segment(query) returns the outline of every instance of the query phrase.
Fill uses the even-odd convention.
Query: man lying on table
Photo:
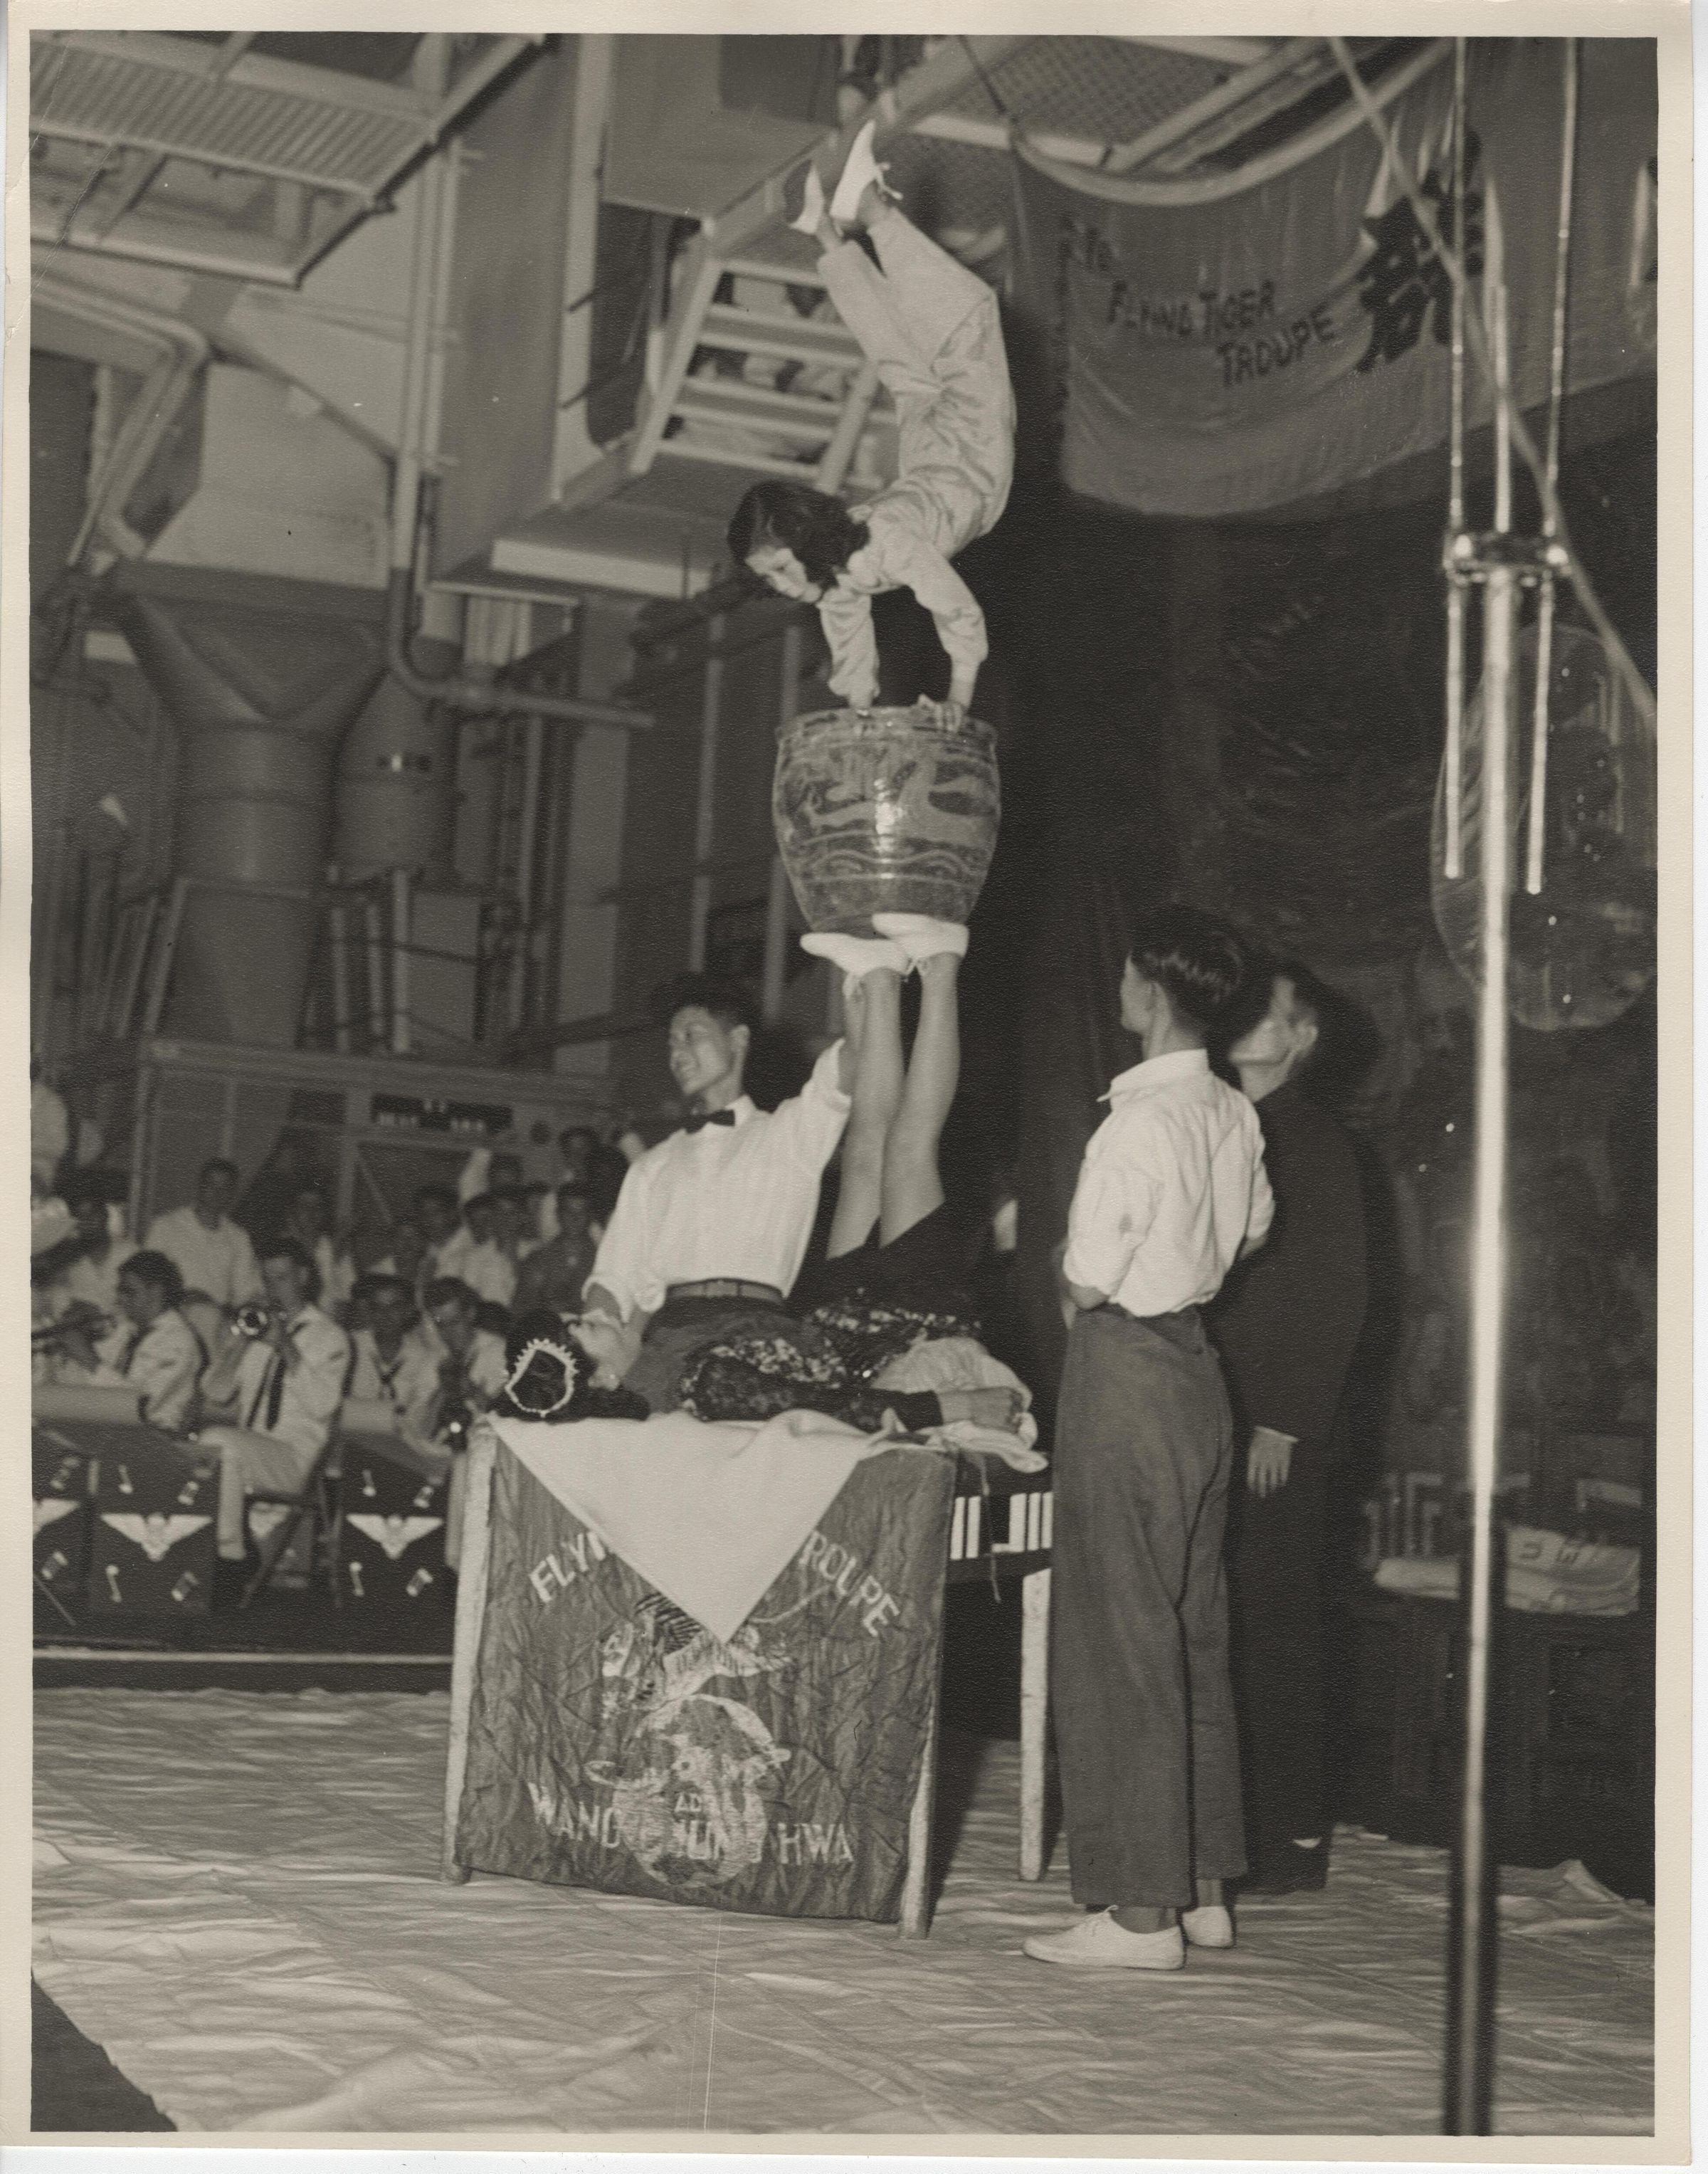
[[[205,1405],[230,1407],[237,1424],[203,1427],[199,1440],[219,1454],[219,1553],[223,1561],[241,1562],[245,1554],[245,1504],[250,1493],[294,1491],[305,1483],[329,1436],[343,1401],[352,1350],[346,1333],[315,1303],[321,1288],[317,1269],[301,1244],[283,1236],[266,1246],[260,1263],[266,1294],[266,1324],[259,1333],[236,1338],[209,1369],[203,1384]]]
[[[628,1172],[587,1284],[581,1336],[602,1361],[597,1379],[622,1383],[660,1412],[678,1405],[683,1360],[702,1345],[778,1311],[800,1270],[812,1230],[822,1173],[842,1133],[850,1106],[847,1046],[840,1041],[822,1054],[804,1090],[770,1113],[759,1111],[743,1087],[757,1010],[740,986],[695,976],[676,987],[668,1029],[668,1063],[678,1090],[694,1113],[684,1128],[641,1155]]]

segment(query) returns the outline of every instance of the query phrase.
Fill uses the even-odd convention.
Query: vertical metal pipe
[[[408,1055],[412,1045],[409,1009],[409,949],[411,939],[411,895],[409,871],[400,868],[392,872],[392,1046],[394,1054]]]
[[[1578,111],[1578,51],[1576,40],[1565,41],[1562,140],[1550,362],[1550,395],[1546,464],[1549,486],[1557,483],[1565,374],[1570,248],[1572,222],[1572,196]],[[1552,575],[1543,578],[1539,606],[1537,672],[1533,714],[1526,882],[1527,893],[1538,895],[1543,882],[1548,749],[1548,720],[1556,587]],[[1544,538],[1552,540],[1557,533],[1553,489],[1544,495],[1542,527]]]
[[[1447,603],[1446,707],[1444,765],[1444,876],[1457,881],[1462,873],[1462,759],[1465,598],[1462,585],[1450,579]],[[1464,528],[1464,408],[1466,284],[1462,278],[1452,281],[1451,338],[1450,471],[1449,533],[1456,538]],[[1466,138],[1466,40],[1455,40],[1453,113],[1452,244],[1462,262],[1465,256]]]
[[[1495,1920],[1489,1797],[1489,1725],[1498,1569],[1494,1510],[1499,1452],[1505,1289],[1505,1214],[1508,1087],[1507,984],[1511,851],[1509,778],[1516,708],[1515,656],[1519,590],[1514,569],[1497,565],[1486,582],[1481,809],[1482,976],[1478,1016],[1468,1445],[1470,1528],[1462,1568],[1465,1594],[1464,1744],[1458,1856],[1450,1956],[1450,2012],[1446,2124],[1451,2134],[1487,2134],[1490,2123]],[[1497,209],[1491,186],[1488,279],[1496,422],[1496,527],[1511,522],[1511,435],[1498,427],[1509,411],[1510,370],[1506,297]]]
[[[370,1048],[382,1047],[386,1014],[382,913],[378,900],[370,895],[365,902],[363,911],[368,985],[367,1037]]]
[[[770,863],[763,971],[762,1015],[769,1021],[780,1016],[786,981],[789,885],[781,856],[775,853]],[[784,627],[781,641],[778,715],[779,731],[785,729],[794,719],[799,698],[803,633],[799,620],[792,619]]]
[[[720,653],[727,626],[724,614],[713,615],[708,625],[708,655],[704,683],[689,935],[689,965],[693,972],[705,970],[707,929],[711,903],[711,876],[708,868],[716,829],[715,803],[724,660]]]
[[[330,950],[333,1013],[333,1046],[339,1053],[349,1053],[352,1049],[348,922],[343,899],[335,894],[327,908],[327,938]],[[335,885],[339,879],[337,869],[328,870],[328,882]]]

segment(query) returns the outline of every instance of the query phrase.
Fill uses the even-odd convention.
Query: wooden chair
[[[245,1610],[268,1586],[305,1520],[310,1527],[311,1565],[326,1574],[334,1608],[343,1605],[332,1558],[336,1526],[335,1479],[342,1447],[341,1430],[334,1427],[300,1487],[294,1491],[264,1490],[250,1492],[245,1499],[245,1517],[255,1506],[276,1506],[287,1513],[260,1544],[260,1564],[242,1592],[238,1607]]]

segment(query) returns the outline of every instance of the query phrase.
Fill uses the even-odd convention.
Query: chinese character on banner
[[[1385,212],[1362,223],[1375,247],[1357,273],[1360,300],[1370,320],[1369,343],[1356,369],[1363,375],[1380,363],[1395,361],[1415,347],[1432,312],[1434,339],[1440,345],[1450,339],[1451,283],[1445,264],[1424,233],[1408,198],[1402,193]],[[1481,274],[1483,258],[1483,194],[1469,187],[1481,149],[1475,132],[1466,132],[1466,270],[1471,277]],[[1428,203],[1442,240],[1451,247],[1456,244],[1451,150],[1427,172],[1419,191]]]

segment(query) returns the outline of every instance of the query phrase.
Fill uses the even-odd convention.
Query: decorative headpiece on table
[[[592,1359],[577,1343],[565,1317],[541,1308],[523,1315],[511,1326],[505,1344],[506,1373],[503,1393],[495,1408],[499,1416],[532,1423],[555,1425],[596,1418],[644,1418],[649,1409],[644,1400],[624,1389],[603,1390],[594,1385]]]

